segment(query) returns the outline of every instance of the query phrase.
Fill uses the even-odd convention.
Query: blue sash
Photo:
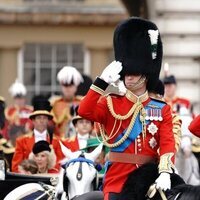
[[[139,117],[140,117],[140,113],[139,113],[136,118],[135,123],[131,131],[129,136],[122,144],[117,147],[111,148],[111,151],[116,152],[122,152],[133,142],[142,131],[142,124]],[[153,107],[151,106],[156,106],[157,108],[162,109],[165,104],[164,102],[160,102],[155,100],[151,100],[145,107],[145,111]],[[124,135],[127,129],[126,129],[116,138],[115,142],[119,141]],[[150,122],[150,120],[145,120],[146,125],[148,125]]]

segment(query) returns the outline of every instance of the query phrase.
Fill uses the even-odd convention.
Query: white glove
[[[109,84],[116,82],[118,79],[119,81],[120,76],[119,74],[122,69],[122,65],[121,62],[117,61],[114,61],[108,65],[103,71],[100,77],[103,80]]]
[[[156,184],[156,188],[159,189],[166,191],[167,189],[171,189],[171,185],[170,174],[165,172],[162,172],[156,180],[155,182]]]

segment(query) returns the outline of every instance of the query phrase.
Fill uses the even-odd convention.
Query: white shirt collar
[[[39,141],[44,140],[46,141],[47,139],[47,130],[44,130],[42,133],[35,129],[34,129],[33,133],[34,132],[35,139],[35,143]]]
[[[80,139],[87,140],[89,137],[89,133],[82,135],[78,133],[77,135],[78,139]]]

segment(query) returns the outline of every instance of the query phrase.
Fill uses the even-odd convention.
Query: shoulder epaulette
[[[76,135],[71,136],[68,140],[68,142],[72,142],[75,141],[76,137]]]
[[[33,132],[29,132],[24,135],[20,136],[20,138],[32,137],[33,136]]]
[[[0,101],[4,102],[5,100],[5,98],[1,96],[0,97]]]
[[[75,97],[75,100],[79,100],[79,101],[83,99],[84,96],[78,95]]]
[[[33,110],[33,106],[29,105],[25,105],[26,108],[32,110]]]
[[[159,99],[150,97],[150,99],[164,104],[168,104],[163,100]]]
[[[115,98],[120,97],[124,97],[125,95],[114,93],[108,93],[104,96],[107,96],[105,97],[110,96]]]
[[[0,140],[0,145],[2,145],[6,143],[7,143],[7,139],[6,139],[2,137]]]
[[[62,96],[55,95],[55,96],[50,97],[49,101],[52,106],[54,105],[54,103],[62,99]]]

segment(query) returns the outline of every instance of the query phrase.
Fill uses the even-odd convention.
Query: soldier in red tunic
[[[83,80],[82,75],[78,72],[76,68],[69,66],[64,66],[59,72],[57,76],[57,78],[61,86],[61,91],[62,89],[63,96],[61,96],[51,100],[52,108],[53,120],[55,124],[56,130],[56,134],[62,139],[63,139],[70,136],[74,134],[73,127],[71,123],[72,116],[71,114],[71,110],[75,108],[79,103],[82,97],[81,96],[77,96],[75,95],[77,90],[77,88],[82,81],[83,83]]]
[[[5,116],[7,121],[6,124],[6,138],[8,138],[8,134],[9,128],[13,125],[19,126],[23,126],[24,127],[26,132],[29,132],[32,128],[32,123],[30,119],[29,118],[29,114],[32,113],[33,109],[32,106],[26,104],[26,96],[27,92],[25,86],[21,83],[17,81],[10,87],[10,89],[9,90],[14,100],[14,104],[7,107],[6,106],[5,112]]]
[[[159,176],[156,180],[156,187],[165,190],[171,187],[170,173],[173,173],[174,164],[173,164],[175,148],[175,143],[172,128],[172,117],[169,105],[162,101],[151,99],[148,95],[148,90],[154,88],[159,76],[162,59],[162,44],[159,32],[157,26],[152,22],[138,18],[133,17],[124,21],[117,26],[114,35],[114,48],[116,61],[114,61],[104,69],[103,73],[96,79],[87,94],[81,102],[78,111],[80,116],[93,121],[99,122],[101,135],[103,139],[103,143],[111,149],[103,186],[104,200],[118,200],[124,183],[131,172],[146,163],[153,161],[158,161],[158,166]],[[105,95],[105,90],[109,84],[118,84],[119,78],[124,81],[127,91],[123,96],[112,94]]]
[[[166,102],[171,106],[173,113],[179,113],[182,108],[187,108],[190,112],[191,108],[191,104],[189,100],[188,99],[176,96],[177,81],[176,80],[175,76],[171,75],[167,76],[166,76],[163,81],[165,88],[165,95],[164,97]]]

